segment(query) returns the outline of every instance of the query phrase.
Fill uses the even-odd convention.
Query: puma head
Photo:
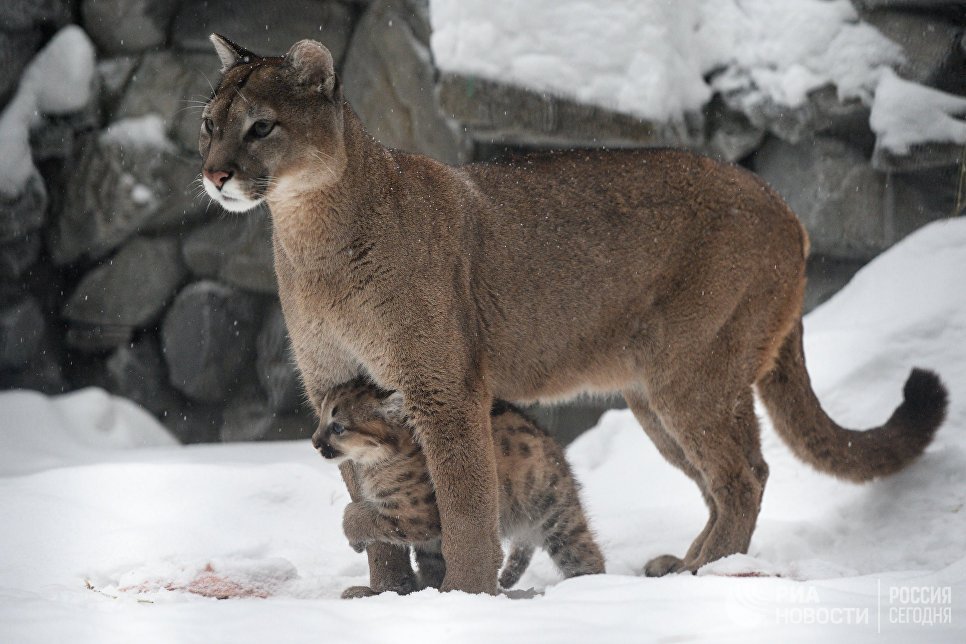
[[[229,211],[242,212],[252,209],[276,193],[299,192],[337,181],[343,172],[346,162],[343,134],[343,104],[341,84],[328,49],[316,41],[302,40],[293,45],[284,56],[264,57],[257,55],[217,34],[209,36],[222,63],[222,78],[203,112],[198,147],[203,159],[203,183],[208,195]]]

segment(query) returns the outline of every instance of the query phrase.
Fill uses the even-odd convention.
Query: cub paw
[[[644,574],[648,577],[660,577],[668,574],[680,572],[686,570],[687,568],[683,560],[673,555],[662,555],[651,560],[644,566]]]
[[[354,599],[374,596],[379,594],[378,592],[367,586],[352,586],[347,588],[342,592],[341,597],[343,599]]]

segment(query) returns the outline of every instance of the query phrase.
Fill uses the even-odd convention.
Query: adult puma
[[[795,215],[761,179],[742,169],[679,150],[585,151],[539,154],[499,163],[450,167],[426,157],[387,149],[375,142],[346,103],[327,48],[303,39],[281,57],[260,57],[214,34],[212,40],[224,66],[222,79],[204,111],[200,143],[207,192],[229,210],[242,212],[265,200],[271,209],[279,293],[306,392],[318,410],[329,388],[364,373],[383,388],[401,391],[422,445],[437,494],[447,571],[443,589],[495,593],[501,556],[497,530],[497,480],[488,411],[494,398],[520,401],[562,399],[579,393],[619,391],[662,454],[697,483],[709,508],[709,521],[683,558],[666,555],[647,563],[647,575],[695,569],[720,557],[748,550],[768,470],[761,454],[752,393],[756,386],[778,431],[799,457],[831,475],[861,481],[895,472],[922,452],[945,416],[946,392],[935,373],[914,369],[905,386],[903,401],[883,426],[863,433],[842,429],[823,412],[811,388],[803,357],[801,313],[807,238]],[[382,590],[399,584],[402,550],[370,552],[374,586]]]

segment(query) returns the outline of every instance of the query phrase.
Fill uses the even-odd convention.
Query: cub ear
[[[388,421],[403,424],[408,424],[409,420],[404,407],[404,395],[397,391],[392,393],[381,401],[379,409],[380,412]]]
[[[336,85],[336,77],[332,55],[326,47],[317,41],[306,39],[294,44],[285,55],[285,59],[292,68],[297,72],[300,83],[317,87],[327,97],[332,98]]]
[[[221,35],[213,32],[209,37],[222,63],[221,73],[223,74],[228,70],[240,62],[246,62],[258,56]]]

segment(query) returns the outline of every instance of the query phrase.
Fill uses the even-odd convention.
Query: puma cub
[[[440,552],[441,525],[434,490],[425,459],[402,408],[400,396],[377,388],[361,377],[336,388],[325,397],[322,422],[313,437],[313,444],[326,459],[352,462],[361,498],[348,504],[344,518],[345,535],[358,552],[373,541],[413,547],[419,571],[419,587],[440,587],[446,568]],[[538,425],[513,406],[498,401],[490,412],[500,493],[499,504],[500,534],[511,542],[511,550],[498,581],[504,590],[513,587],[526,569],[536,546],[544,548],[565,577],[604,573],[604,559],[590,531],[579,500],[578,487],[560,445]]]
[[[502,557],[499,534],[499,481],[490,414],[493,401],[561,400],[585,392],[619,392],[664,457],[695,481],[708,507],[708,522],[683,556],[659,555],[644,567],[649,576],[691,570],[749,547],[768,475],[753,403],[756,389],[779,434],[797,456],[825,473],[858,482],[896,473],[923,452],[946,415],[947,393],[936,374],[914,368],[905,384],[902,401],[884,425],[864,432],[843,428],[825,413],[811,387],[802,346],[801,313],[808,242],[802,226],[779,195],[754,174],[738,167],[676,149],[578,150],[532,154],[503,162],[448,166],[426,157],[385,148],[372,138],[347,103],[329,51],[319,42],[300,40],[284,56],[262,57],[213,34],[224,74],[204,110],[199,141],[206,192],[229,210],[241,213],[265,201],[271,210],[275,266],[283,311],[307,395],[320,414],[323,396],[332,387],[361,375],[402,395],[435,489],[447,572],[441,588],[495,594]],[[389,589],[405,581],[408,559],[386,543],[368,548],[374,588]]]

